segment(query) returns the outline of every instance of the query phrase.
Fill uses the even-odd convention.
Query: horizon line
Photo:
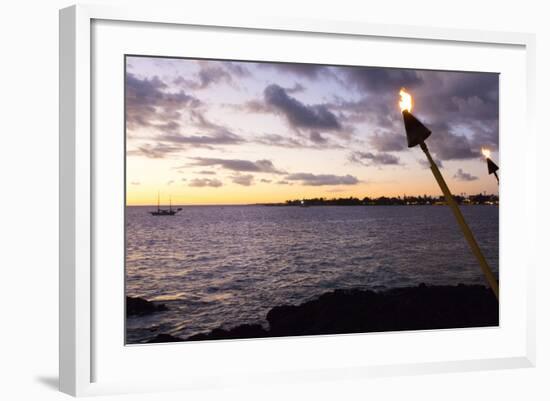
[[[335,197],[330,198],[326,197],[292,199],[276,202],[264,202],[222,203],[180,203],[178,204],[172,203],[172,207],[185,206],[247,206],[270,205],[285,204],[286,202],[290,202],[304,200],[323,199],[328,201],[341,199],[343,200],[353,198],[361,200],[369,196],[359,197],[350,196],[352,197],[343,197],[339,198]],[[432,195],[424,194],[422,195],[405,195],[406,197],[417,198],[429,197],[434,198],[440,198],[444,195]],[[151,207],[158,207],[158,204],[142,204],[138,203],[134,204],[130,203],[125,203],[126,207],[134,206]],[[499,194],[492,193],[490,194],[476,193],[478,194],[468,194],[464,197],[476,196],[480,195],[485,196],[499,196]],[[384,195],[377,197],[372,197],[373,200],[384,198],[394,198],[401,199],[401,196],[391,196]],[[169,203],[165,204],[160,204],[160,207],[170,207]],[[461,195],[457,195],[453,194],[453,196],[463,196]]]

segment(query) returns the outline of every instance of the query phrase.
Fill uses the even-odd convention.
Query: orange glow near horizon
[[[373,184],[363,183],[352,188],[343,186],[334,188],[327,188],[300,185],[284,186],[273,184],[260,184],[248,187],[226,185],[221,188],[190,188],[183,185],[163,187],[160,191],[160,205],[167,205],[171,196],[172,205],[231,205],[265,203],[282,203],[286,201],[307,198],[346,198],[353,197],[361,199],[365,197],[377,198],[383,196],[420,196],[424,195],[433,196],[440,196],[440,191],[437,185],[429,175],[425,174],[414,181],[396,183],[391,181]],[[155,206],[157,202],[158,187],[142,185],[132,188],[130,183],[127,193],[126,206]],[[470,189],[463,189],[469,194],[479,193],[480,189],[472,182]],[[499,193],[492,181],[488,181],[484,188],[495,193]]]

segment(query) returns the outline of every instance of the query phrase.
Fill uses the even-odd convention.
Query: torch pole
[[[496,171],[493,173],[495,175],[498,185],[499,183],[499,177]]]
[[[443,193],[448,205],[451,209],[462,232],[478,262],[483,273],[497,299],[499,298],[499,290],[498,283],[472,233],[464,218],[447,185],[432,157],[425,143],[421,141],[420,146],[426,155],[430,164],[431,170]]]

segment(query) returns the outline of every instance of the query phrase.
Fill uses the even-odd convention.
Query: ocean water
[[[420,284],[485,284],[484,278],[448,207],[442,206],[355,206],[283,207],[249,206],[186,206],[174,217],[156,217],[149,214],[153,207],[127,207],[126,294],[165,303],[170,311],[127,319],[126,343],[140,343],[162,332],[185,337],[222,326],[227,328],[246,323],[267,323],[264,318],[269,310],[276,305],[301,303],[333,289],[349,288],[383,289]],[[461,208],[492,269],[498,274],[498,206],[466,206]]]

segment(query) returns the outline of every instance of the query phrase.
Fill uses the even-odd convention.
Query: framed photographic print
[[[252,382],[278,382],[425,372],[531,366],[534,362],[532,265],[535,257],[529,250],[535,216],[526,195],[536,189],[529,171],[535,161],[525,151],[534,140],[529,124],[533,98],[533,37],[529,35],[314,21],[270,20],[217,20],[148,10],[79,6],[60,11],[61,139],[60,390],[75,395],[210,387]],[[524,148],[514,145],[519,132]]]

